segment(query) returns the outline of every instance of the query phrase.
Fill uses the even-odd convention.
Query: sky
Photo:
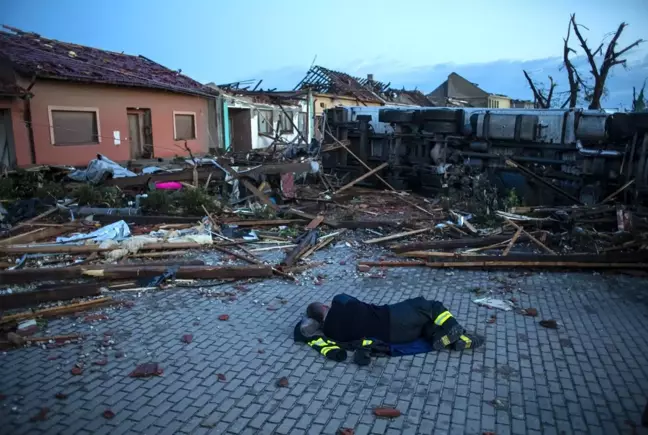
[[[200,82],[221,84],[263,78],[262,88],[292,89],[313,64],[363,77],[370,73],[378,80],[402,87],[430,92],[443,82],[449,73],[456,72],[489,92],[527,99],[533,98],[522,74],[524,67],[540,82],[550,73],[561,86],[567,86],[565,74],[558,70],[570,14],[575,13],[585,35],[595,45],[615,31],[620,22],[628,23],[619,43],[624,46],[640,38],[648,40],[648,0],[502,0],[449,2],[437,0],[359,1],[328,0],[319,2],[290,0],[182,0],[120,0],[100,1],[66,0],[0,0],[0,23],[39,33],[45,37],[136,55],[141,54],[172,69],[178,69]],[[640,87],[648,75],[648,41],[628,55],[628,68],[616,67],[609,81],[609,94],[605,107],[629,106],[633,86]],[[572,47],[578,48],[574,37]]]

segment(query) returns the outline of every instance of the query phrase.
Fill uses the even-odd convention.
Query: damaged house
[[[40,164],[84,165],[100,153],[115,161],[126,161],[139,158],[170,157],[184,154],[185,143],[195,153],[206,153],[208,149],[217,147],[216,91],[176,71],[171,70],[143,56],[130,55],[49,39],[6,26],[4,31],[0,31],[0,125],[0,145],[5,166]]]
[[[435,105],[445,107],[478,107],[503,109],[512,107],[511,98],[506,96],[487,92],[479,87],[477,84],[471,82],[453,71],[444,82],[427,96]]]
[[[304,92],[251,91],[237,86],[227,85],[217,86],[211,83],[207,85],[220,92],[219,102],[223,120],[222,125],[223,149],[238,152],[244,152],[252,150],[266,148],[272,145],[288,145],[310,143],[309,115],[312,111],[309,104],[308,94]]]
[[[339,107],[363,107],[402,106],[433,106],[432,102],[421,92],[417,90],[408,91],[404,89],[400,90],[390,89],[390,83],[385,83],[375,80],[373,74],[368,74],[366,78],[355,77],[345,73],[328,69],[320,66],[313,66],[296,86],[294,90],[308,90],[312,98],[314,107],[314,130],[316,135],[321,129],[324,112],[328,109]],[[377,116],[378,108],[372,111]]]

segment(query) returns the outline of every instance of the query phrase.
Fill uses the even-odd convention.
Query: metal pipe
[[[614,157],[622,156],[625,152],[610,150],[599,150],[584,148],[580,140],[576,140],[576,146],[578,151],[581,155],[590,156]]]

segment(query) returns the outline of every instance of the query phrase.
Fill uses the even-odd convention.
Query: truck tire
[[[413,111],[400,110],[392,109],[383,109],[379,111],[379,122],[396,123],[407,123],[412,122],[413,116]]]

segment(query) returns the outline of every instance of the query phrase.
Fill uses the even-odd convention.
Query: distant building
[[[85,165],[99,153],[115,161],[126,161],[139,158],[170,157],[184,153],[185,143],[194,153],[206,153],[208,148],[217,148],[216,91],[178,72],[167,68],[143,56],[135,56],[44,38],[39,35],[4,26],[9,31],[0,31],[0,143],[1,165],[6,167],[45,164]]]
[[[511,108],[531,109],[535,108],[535,104],[533,101],[512,99],[511,102]]]
[[[459,106],[474,107],[501,108],[511,108],[511,99],[504,95],[490,93],[482,89],[476,84],[469,81],[453,71],[448,77],[446,81],[429,94],[427,96],[430,101],[438,106]]]

